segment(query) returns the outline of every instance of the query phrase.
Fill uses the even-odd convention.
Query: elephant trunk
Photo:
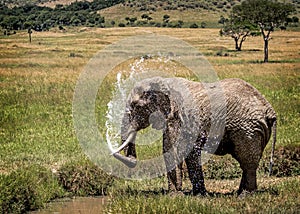
[[[134,143],[136,137],[137,131],[131,127],[130,126],[127,137],[125,140],[119,148],[115,150],[111,150],[112,155],[118,160],[125,164],[126,166],[130,168],[134,168],[136,166],[137,162],[135,156],[135,152],[131,152],[131,151],[135,151],[135,149],[130,147],[135,147]],[[126,156],[125,156],[119,153],[123,150],[126,150]],[[123,137],[122,139],[124,139]]]

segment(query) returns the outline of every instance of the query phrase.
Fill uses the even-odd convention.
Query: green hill
[[[114,25],[131,26],[155,26],[178,27],[220,27],[218,23],[220,16],[227,16],[234,5],[239,4],[243,0],[184,0],[132,0],[128,0],[123,3],[101,10],[100,14],[105,17],[106,25],[113,23]],[[291,0],[286,2],[295,3],[300,9],[300,0]],[[165,14],[170,18],[164,19]]]
[[[107,23],[115,22],[116,24],[120,24],[138,26],[158,26],[177,27],[179,26],[184,27],[188,27],[194,24],[195,25],[205,27],[213,27],[217,26],[218,21],[221,15],[227,14],[230,10],[238,1],[234,0],[222,1],[223,2],[208,0],[210,1],[198,0],[179,1],[173,0],[174,1],[157,0],[159,1],[147,0],[131,1],[129,0],[124,3],[116,5],[112,7],[101,10],[100,14],[105,17]],[[130,21],[136,19],[134,23],[132,21]]]
[[[233,7],[243,0],[148,0],[88,0],[84,1],[70,0],[0,0],[0,24],[3,29],[9,29],[13,30],[20,29],[27,29],[29,25],[34,29],[41,30],[48,29],[55,26],[65,26],[69,25],[74,26],[106,27],[119,26],[119,27],[132,26],[172,27],[217,28],[222,27],[218,22],[221,16],[227,16]],[[300,0],[289,0],[289,2],[296,4],[298,9],[300,8]],[[11,7],[18,6],[20,7],[10,11],[6,6]]]

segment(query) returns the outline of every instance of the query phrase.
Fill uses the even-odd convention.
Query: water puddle
[[[79,197],[79,198],[63,200],[49,203],[49,204],[46,209],[30,212],[30,214],[76,214],[80,213],[81,214],[98,214],[103,213],[103,211],[107,202],[107,197]]]

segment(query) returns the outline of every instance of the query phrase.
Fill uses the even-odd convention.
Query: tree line
[[[29,4],[22,6],[10,8],[3,4],[0,4],[0,25],[2,29],[9,30],[17,30],[32,29],[38,31],[48,30],[53,27],[58,26],[62,27],[65,26],[77,26],[82,25],[94,27],[103,27],[105,20],[97,11],[114,5],[122,2],[125,0],[95,0],[91,2],[83,1],[77,1],[72,3],[68,5],[63,5],[59,4],[54,8],[45,7]]]

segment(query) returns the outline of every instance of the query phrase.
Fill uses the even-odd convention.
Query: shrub
[[[125,27],[125,24],[123,23],[119,23],[119,25],[117,26],[121,27]]]
[[[83,196],[95,196],[106,195],[108,187],[110,187],[113,181],[113,177],[108,175],[97,166],[91,163],[92,162],[86,162],[69,163],[65,165],[59,170],[58,174],[58,178],[59,182],[70,195]]]
[[[300,146],[294,145],[290,145],[288,146],[280,147],[275,150],[273,170],[272,171],[272,175],[277,177],[298,176],[300,175]],[[228,154],[227,156],[221,157],[215,156],[206,163],[203,167],[205,178],[210,179],[228,179],[241,178],[242,171],[240,167],[238,162],[230,156]],[[258,169],[258,173],[269,174],[270,151],[265,151],[261,161]],[[221,50],[216,55],[222,56],[226,56],[226,52],[224,55]]]
[[[201,22],[201,28],[206,28],[207,25],[206,22]]]
[[[296,176],[300,175],[300,146],[292,145],[287,146],[281,147],[275,150],[274,161],[273,169],[272,171],[272,175],[279,177],[288,176]],[[269,167],[269,158],[267,157],[264,162],[264,171],[268,173]]]
[[[162,26],[161,23],[159,23],[159,22],[155,24],[155,27],[161,27]]]
[[[198,28],[199,26],[195,23],[194,23],[190,25],[190,28]]]
[[[30,167],[21,168],[15,171],[8,175],[0,175],[0,213],[23,213],[26,211],[37,209],[43,207],[46,203],[55,198],[63,196],[64,192],[62,188],[50,170],[40,166],[35,165]]]

